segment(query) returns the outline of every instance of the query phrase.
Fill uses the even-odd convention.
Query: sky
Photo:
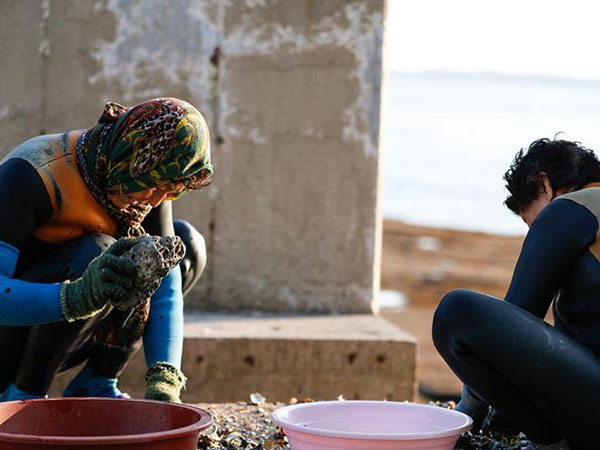
[[[600,27],[598,23],[600,16],[600,2],[591,0],[388,0],[386,65],[393,71],[411,72],[442,71],[475,73],[486,72],[521,75],[547,75],[559,77],[600,80]]]

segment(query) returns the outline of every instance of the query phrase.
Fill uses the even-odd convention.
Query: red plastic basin
[[[9,450],[57,449],[66,450],[112,449],[127,450],[192,450],[196,449],[200,432],[210,426],[213,421],[212,417],[207,411],[191,406],[145,400],[89,398],[60,398],[0,403],[0,450]]]

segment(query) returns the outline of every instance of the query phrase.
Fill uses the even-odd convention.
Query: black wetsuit
[[[600,450],[600,438],[597,427],[600,423],[600,258],[598,237],[600,210],[600,188],[594,187],[570,193],[551,202],[534,221],[526,237],[505,301],[483,294],[466,290],[453,291],[444,297],[434,316],[433,337],[437,349],[452,369],[472,392],[495,408],[533,441],[548,444],[565,437],[574,449]],[[552,303],[555,327],[542,320]]]

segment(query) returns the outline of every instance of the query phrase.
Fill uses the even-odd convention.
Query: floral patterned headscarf
[[[142,103],[130,108],[111,102],[107,103],[97,125],[85,131],[77,141],[77,159],[84,181],[94,196],[108,213],[119,221],[122,226],[121,234],[134,235],[143,233],[141,223],[152,207],[138,204],[120,210],[108,199],[107,195],[132,193],[172,184],[184,185],[187,190],[200,188],[210,183],[213,169],[210,159],[210,141],[208,128],[202,115],[189,103],[173,98],[159,98]]]

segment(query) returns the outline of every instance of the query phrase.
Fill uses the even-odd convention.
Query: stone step
[[[183,369],[189,381],[182,399],[187,402],[233,402],[247,399],[250,393],[258,391],[269,400],[286,402],[291,398],[335,399],[340,394],[347,399],[412,400],[415,386],[416,342],[412,336],[378,315],[306,316],[229,315],[193,314],[186,316]],[[119,380],[121,388],[135,397],[143,396],[145,364],[142,352],[138,353]],[[65,373],[56,378],[51,394],[57,395],[74,373]]]

